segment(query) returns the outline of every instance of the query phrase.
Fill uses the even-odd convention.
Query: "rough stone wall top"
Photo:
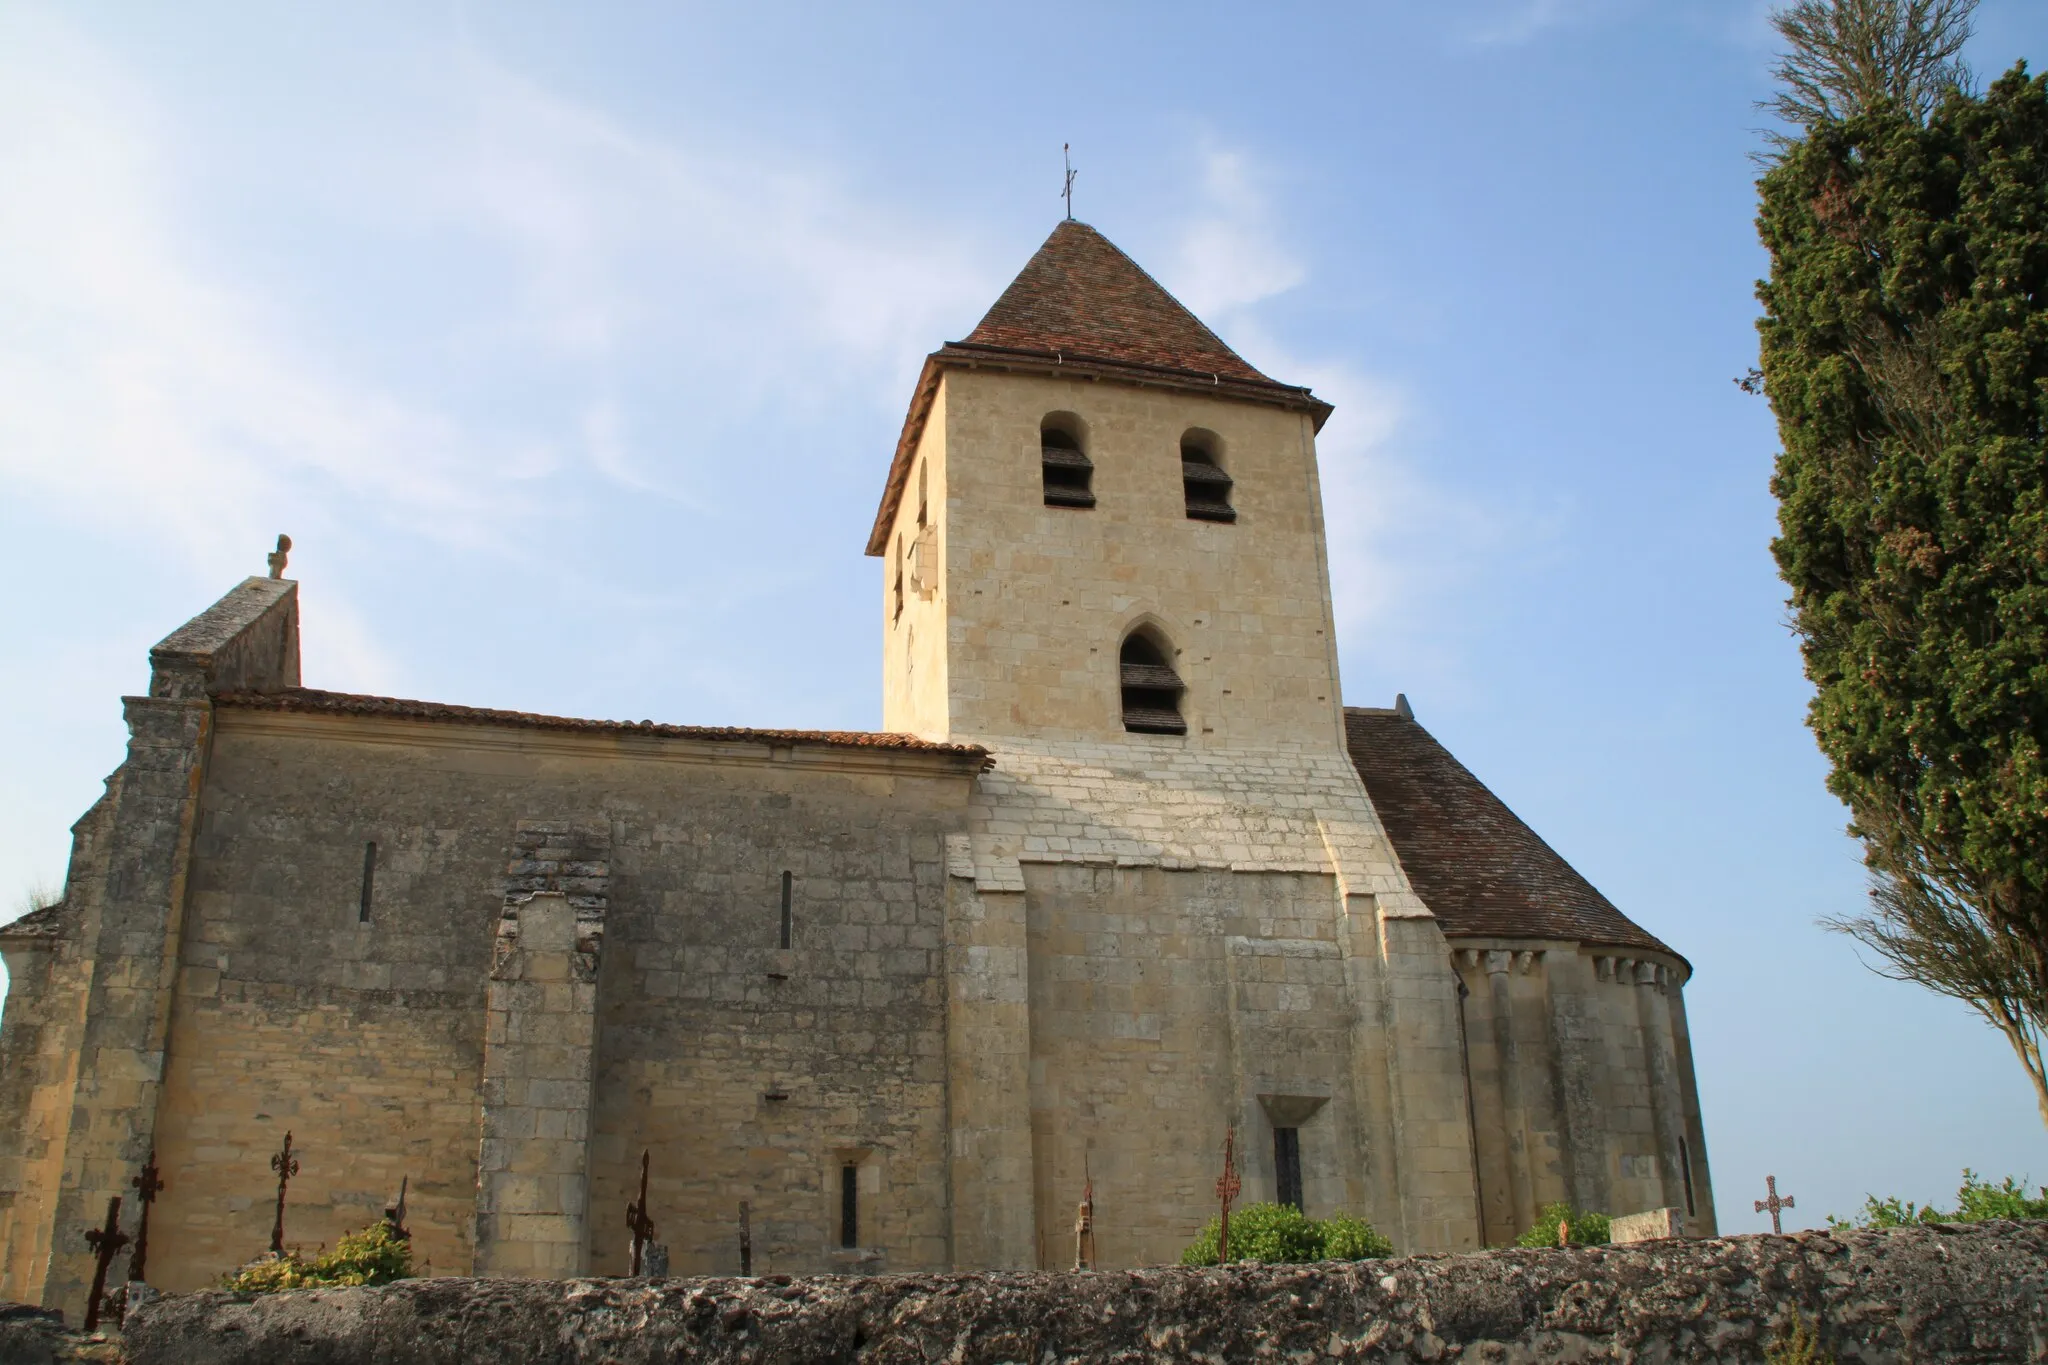
[[[495,1362],[812,1362],[1351,1361],[1675,1361],[1756,1362],[1802,1318],[1841,1365],[2041,1361],[2048,1347],[2048,1224],[1996,1223],[1463,1255],[1327,1265],[927,1276],[533,1282],[414,1280],[374,1289],[316,1290],[257,1297],[213,1291],[153,1301],[129,1320],[134,1365],[189,1365]]]
[[[152,648],[150,696],[164,698],[196,698],[229,691],[270,692],[299,685],[300,671],[296,581],[250,576],[213,605]]]

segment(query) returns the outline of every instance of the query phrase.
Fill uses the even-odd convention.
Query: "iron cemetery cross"
[[[1781,1198],[1776,1190],[1775,1175],[1767,1175],[1768,1200],[1755,1201],[1755,1211],[1762,1212],[1768,1210],[1771,1216],[1774,1234],[1782,1234],[1780,1210],[1794,1208],[1794,1198],[1788,1195]]]
[[[648,1196],[649,1152],[643,1149],[638,1202],[630,1203],[627,1210],[627,1226],[632,1235],[630,1276],[636,1278],[641,1274],[644,1247],[654,1235],[655,1228],[648,1214]]]
[[[1231,1204],[1241,1190],[1241,1182],[1236,1168],[1234,1147],[1235,1129],[1234,1124],[1227,1129],[1224,1151],[1224,1166],[1215,1186],[1220,1205],[1218,1264],[1228,1263],[1229,1216]]]
[[[292,1151],[292,1134],[288,1129],[281,1151],[270,1158],[271,1169],[279,1175],[275,1215],[270,1246],[271,1253],[282,1256],[284,1252],[283,1219],[288,1182],[299,1172],[300,1163]]]
[[[153,1148],[146,1163],[139,1174],[131,1180],[131,1185],[137,1190],[140,1207],[137,1232],[128,1267],[127,1279],[131,1282],[145,1281],[148,1225],[151,1206],[156,1196],[168,1188],[160,1179]]]
[[[96,1253],[96,1265],[83,1329],[89,1333],[97,1329],[109,1264],[116,1253],[130,1241],[127,1235],[121,1232],[118,1225],[121,1196],[110,1196],[104,1227],[86,1231],[85,1238]]]

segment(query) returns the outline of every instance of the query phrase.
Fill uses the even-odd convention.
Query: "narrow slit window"
[[[779,948],[786,950],[792,948],[793,926],[793,873],[785,869],[781,875],[781,888],[779,930]]]
[[[377,849],[376,842],[365,843],[359,900],[359,923],[370,924],[372,917]]]
[[[1274,1155],[1278,1203],[1303,1210],[1302,1178],[1298,1127],[1275,1127],[1274,1132]]]
[[[1237,515],[1231,501],[1233,482],[1220,466],[1210,442],[1192,434],[1181,441],[1181,458],[1186,516],[1191,519],[1219,522],[1234,522]]]
[[[894,606],[894,618],[900,618],[903,612],[905,600],[905,559],[903,537],[899,534],[897,538],[893,584]]]
[[[1119,664],[1123,723],[1129,732],[1185,735],[1188,729],[1178,706],[1185,688],[1161,646],[1143,633],[1132,633],[1120,649]]]
[[[927,465],[920,461],[918,472],[917,526],[922,527],[927,524],[928,507],[927,484]]]
[[[1687,1215],[1691,1217],[1696,1216],[1695,1197],[1687,1140],[1681,1137],[1678,1142],[1678,1148],[1682,1183]]]
[[[856,1248],[858,1244],[858,1180],[859,1168],[857,1164],[844,1164],[841,1170],[840,1246],[844,1248]]]
[[[1097,504],[1092,490],[1093,463],[1083,451],[1076,436],[1057,428],[1044,428],[1041,439],[1043,499],[1045,506],[1092,508]]]

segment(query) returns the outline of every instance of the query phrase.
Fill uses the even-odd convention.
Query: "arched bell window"
[[[1212,433],[1196,429],[1185,433],[1181,441],[1181,456],[1186,516],[1191,519],[1219,522],[1234,522],[1237,514],[1231,503],[1232,478],[1221,468],[1218,458],[1219,441]]]
[[[1076,422],[1058,420],[1049,417],[1042,425],[1041,438],[1043,501],[1046,506],[1093,508],[1096,500],[1091,488],[1093,464],[1083,449]]]
[[[1188,730],[1179,708],[1184,685],[1169,661],[1167,648],[1147,633],[1139,630],[1126,637],[1119,654],[1122,713],[1125,729],[1132,732],[1182,735]]]

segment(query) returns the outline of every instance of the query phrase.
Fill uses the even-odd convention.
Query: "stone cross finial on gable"
[[[277,538],[275,550],[267,556],[269,578],[276,579],[282,578],[292,544],[291,538],[285,534],[280,534]]]

